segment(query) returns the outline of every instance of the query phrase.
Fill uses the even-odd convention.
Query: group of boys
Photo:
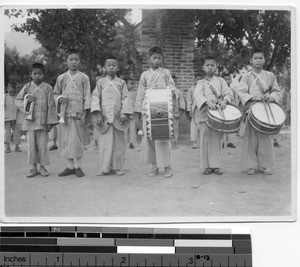
[[[125,140],[124,133],[128,128],[127,124],[135,124],[134,117],[142,118],[143,132],[141,148],[144,161],[151,165],[148,176],[157,176],[161,167],[163,171],[163,176],[167,178],[172,176],[171,161],[171,140],[148,140],[146,135],[145,104],[145,98],[146,90],[160,88],[170,89],[173,95],[174,107],[174,127],[178,129],[178,119],[185,108],[185,101],[181,93],[177,88],[169,70],[161,67],[162,61],[162,50],[158,47],[152,47],[149,52],[149,60],[150,68],[142,73],[139,82],[137,93],[130,94],[126,82],[116,76],[119,69],[118,60],[112,56],[108,57],[105,62],[106,75],[98,79],[96,87],[91,94],[89,77],[79,71],[80,55],[78,51],[74,50],[68,51],[67,56],[68,71],[60,75],[57,79],[53,90],[51,86],[43,82],[45,75],[45,67],[40,63],[34,63],[31,67],[31,82],[25,85],[15,99],[16,107],[25,114],[25,105],[34,102],[33,114],[34,120],[24,120],[22,131],[27,131],[28,147],[28,158],[31,169],[27,177],[33,177],[37,175],[49,176],[45,166],[50,164],[47,148],[48,138],[48,132],[58,124],[56,110],[57,106],[65,105],[64,123],[59,123],[58,128],[58,144],[62,157],[66,159],[66,168],[58,176],[76,175],[78,177],[84,176],[81,166],[84,140],[83,129],[86,123],[88,114],[90,111],[93,124],[99,135],[99,169],[98,176],[103,176],[112,173],[119,175],[124,175]],[[198,80],[192,92],[189,92],[191,99],[188,103],[187,109],[192,117],[194,109],[199,109],[200,119],[200,127],[190,125],[199,130],[200,138],[200,166],[204,174],[215,173],[219,175],[223,173],[221,166],[221,153],[223,134],[209,128],[205,123],[208,109],[225,108],[227,103],[233,102],[233,94],[224,79],[216,76],[217,63],[213,57],[206,57],[203,66],[206,78]],[[280,92],[275,76],[271,73],[263,70],[264,59],[263,54],[260,50],[253,50],[250,61],[253,70],[242,77],[238,92],[239,98],[245,107],[251,102],[267,98],[271,101],[278,101]],[[271,136],[261,134],[256,131],[246,122],[245,134],[243,144],[242,159],[246,166],[248,175],[260,172],[267,174],[272,174],[271,169],[274,164],[274,156]],[[177,146],[177,134],[173,145]],[[134,141],[129,141],[132,149]]]

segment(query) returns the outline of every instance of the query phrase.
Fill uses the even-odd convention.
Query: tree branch
[[[251,32],[251,28],[249,23],[247,11],[244,11],[244,13],[243,20],[246,31],[248,33],[249,37],[250,40],[249,40],[253,47],[257,47],[257,43],[253,36]]]

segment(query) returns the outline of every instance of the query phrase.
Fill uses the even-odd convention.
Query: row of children
[[[149,58],[150,68],[141,75],[134,106],[128,96],[128,91],[125,81],[116,76],[119,69],[117,59],[113,57],[108,57],[105,62],[106,76],[101,78],[97,82],[96,86],[91,95],[89,79],[85,74],[79,71],[80,56],[77,50],[70,50],[67,54],[67,63],[69,70],[58,77],[54,89],[49,85],[43,82],[45,71],[44,66],[39,63],[33,64],[31,70],[32,82],[24,86],[16,99],[16,106],[24,113],[24,101],[34,102],[34,121],[25,120],[22,130],[27,131],[29,151],[28,156],[32,168],[26,177],[33,177],[37,175],[48,176],[45,166],[49,164],[49,159],[47,151],[47,132],[58,123],[57,120],[56,107],[65,103],[64,123],[60,123],[58,127],[58,146],[62,155],[67,161],[65,170],[57,175],[64,176],[75,174],[78,178],[84,176],[81,166],[81,160],[83,156],[83,127],[86,122],[87,114],[90,109],[93,124],[99,132],[99,176],[106,175],[113,172],[117,175],[124,175],[125,140],[124,135],[124,124],[131,119],[134,113],[138,117],[143,119],[143,132],[146,133],[145,106],[145,94],[147,89],[164,88],[171,89],[176,99],[176,87],[169,70],[160,67],[162,63],[162,52],[160,48],[154,47],[149,50]],[[215,109],[217,104],[223,108],[232,101],[233,95],[223,78],[215,77],[217,65],[216,60],[212,57],[207,57],[204,61],[203,69],[206,75],[204,79],[198,81],[193,96],[192,110],[199,108],[202,118],[200,128],[200,162],[205,174],[215,173],[222,174],[221,163],[221,150],[222,134],[207,127],[205,123],[208,108]],[[274,75],[263,70],[264,58],[261,50],[254,50],[250,60],[253,70],[245,75],[241,81],[238,93],[243,105],[246,106],[252,101],[267,97],[272,101],[278,100],[280,92]],[[271,166],[274,162],[274,156],[272,148],[271,137],[257,132],[246,122],[242,159],[248,169],[248,174],[253,174],[258,171],[271,174]],[[159,168],[163,168],[165,178],[172,177],[170,154],[170,140],[160,140],[148,141],[145,133],[142,139],[142,154],[145,162],[152,165],[148,176],[154,176],[158,175]],[[182,113],[183,108],[179,108],[178,114]]]

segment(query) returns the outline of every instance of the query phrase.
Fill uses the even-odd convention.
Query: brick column
[[[142,14],[143,20],[141,32],[141,45],[143,70],[145,70],[149,67],[148,60],[148,52],[151,47],[162,44],[164,60],[164,67],[170,70],[172,74],[177,75],[177,87],[185,92],[193,85],[194,77],[194,66],[193,62],[194,58],[194,42],[193,17],[189,10],[160,10],[143,10]],[[160,16],[162,20],[160,24],[157,20]],[[160,36],[164,39],[162,41],[158,39]],[[163,12],[159,14],[158,12]]]

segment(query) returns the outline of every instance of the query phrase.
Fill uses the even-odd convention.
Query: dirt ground
[[[40,176],[29,179],[25,177],[29,169],[27,162],[27,145],[24,141],[21,146],[23,152],[19,153],[13,152],[5,155],[5,208],[6,216],[31,217],[70,217],[96,217],[100,218],[117,217],[160,217],[164,218],[169,217],[190,217],[194,218],[205,217],[206,221],[216,217],[232,217],[261,218],[277,216],[291,216],[291,138],[290,129],[285,127],[277,137],[281,147],[274,148],[277,165],[273,175],[269,176],[261,174],[249,176],[240,168],[240,160],[242,140],[233,133],[232,137],[237,149],[227,148],[223,149],[222,157],[224,174],[220,176],[215,174],[204,175],[200,172],[199,163],[199,149],[192,149],[188,134],[180,135],[179,149],[172,149],[172,165],[174,176],[166,180],[161,174],[153,178],[146,176],[149,168],[140,161],[140,146],[126,150],[125,175],[121,176],[112,175],[101,177],[96,176],[97,171],[98,153],[92,142],[84,153],[82,168],[86,175],[81,179],[74,176],[60,177],[56,175],[65,168],[66,162],[61,159],[58,150],[49,152],[51,165],[47,168],[51,176],[45,178]]]

